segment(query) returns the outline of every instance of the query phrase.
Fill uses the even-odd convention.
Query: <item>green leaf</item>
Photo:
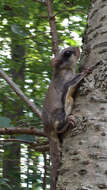
[[[11,28],[12,32],[13,32],[23,37],[25,37],[27,35],[19,25],[15,24],[11,25]]]
[[[9,118],[5,117],[0,117],[0,126],[1,128],[5,127],[3,128],[13,127],[12,123],[11,125],[11,120]]]

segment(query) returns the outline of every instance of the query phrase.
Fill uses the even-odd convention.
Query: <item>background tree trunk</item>
[[[4,150],[3,169],[3,177],[8,179],[9,180],[9,184],[14,186],[15,187],[20,188],[20,145],[16,143],[4,145]],[[20,85],[21,89],[24,90],[24,82],[25,78],[24,74],[25,66],[25,57],[24,59],[25,53],[25,47],[20,40],[12,37],[11,40],[12,40],[11,47],[12,61],[13,67],[10,71],[11,74],[14,81],[19,85]],[[10,100],[6,105],[4,99],[4,104],[3,108],[5,112],[5,115],[11,119],[15,128],[16,124],[22,118],[23,114],[23,107],[22,100],[21,102],[18,98],[17,103],[16,102],[16,101],[11,102]],[[8,110],[8,112],[5,111]],[[8,153],[5,152],[9,151],[8,152]],[[8,109],[11,108],[10,110]]]
[[[59,172],[59,176],[57,184],[57,190],[92,190],[107,189],[107,134],[107,72],[107,1],[103,0],[92,0],[91,5],[89,9],[88,19],[88,23],[84,38],[83,54],[81,57],[81,63],[88,67],[99,62],[99,65],[86,77],[78,90],[76,97],[73,113],[76,118],[76,129],[69,129],[68,133],[64,136],[63,140],[62,151],[62,161],[61,166]]]

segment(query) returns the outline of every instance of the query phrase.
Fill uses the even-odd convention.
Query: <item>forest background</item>
[[[87,23],[87,15],[89,3],[89,0],[53,0],[26,0],[28,1],[22,0],[20,1],[16,0],[12,1],[6,0],[1,0],[0,11],[0,67],[21,89],[31,102],[33,102],[40,108],[42,108],[42,104],[45,96],[45,94],[50,82],[52,74],[52,70],[50,66],[50,61],[57,51],[69,46],[81,46],[83,34]],[[0,73],[0,135],[0,190],[10,190],[14,189],[19,190],[31,189],[34,190],[49,189],[50,179],[50,165],[49,148],[47,140],[42,133],[43,126],[41,121],[23,100],[17,95],[3,78],[3,77]],[[39,135],[38,130],[42,132]]]

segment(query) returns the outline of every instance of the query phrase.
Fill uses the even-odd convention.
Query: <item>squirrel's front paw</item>
[[[75,117],[71,114],[70,114],[67,119],[67,120],[70,125],[71,123],[74,128],[75,126]]]

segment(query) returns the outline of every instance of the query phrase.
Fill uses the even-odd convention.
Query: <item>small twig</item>
[[[49,145],[45,146],[40,146],[36,143],[23,140],[17,139],[3,139],[5,140],[0,140],[0,144],[4,144],[6,142],[21,143],[22,145],[22,143],[27,144],[32,148],[39,152],[43,152],[43,153],[47,151],[49,151]]]
[[[28,145],[35,147],[36,145],[36,143],[31,142],[23,140],[17,139],[3,139],[5,140],[0,140],[0,144],[7,142],[12,142],[16,143],[17,142],[22,144],[22,143],[26,144],[30,144]]]
[[[0,69],[0,73],[1,77],[7,81],[7,82],[16,93],[23,101],[27,104],[34,114],[35,114],[41,119],[42,119],[41,112],[37,106],[27,98],[18,86],[18,85],[15,84],[9,76],[8,78],[8,76],[4,71]]]

